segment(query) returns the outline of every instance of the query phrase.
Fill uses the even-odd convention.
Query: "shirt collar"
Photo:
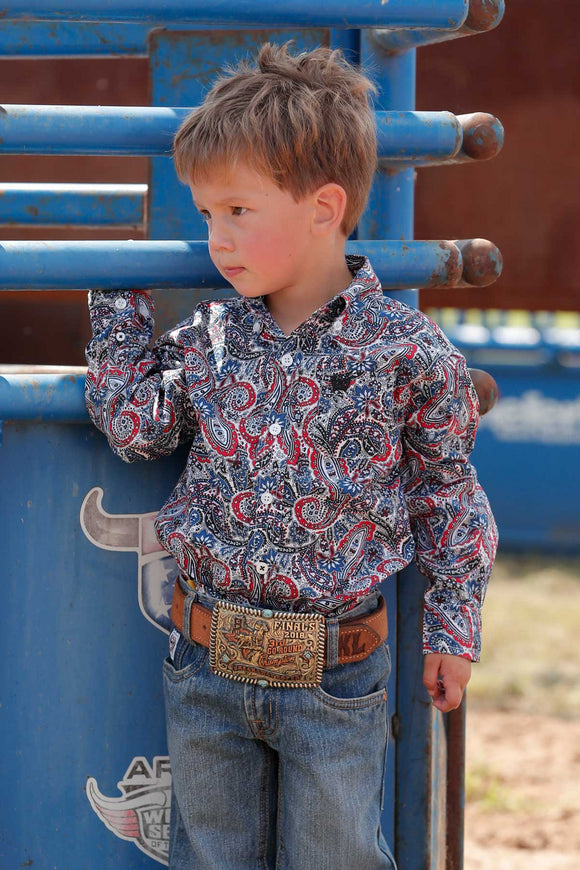
[[[297,332],[307,324],[315,323],[321,327],[327,327],[335,322],[346,321],[351,314],[353,307],[358,311],[365,298],[370,294],[383,291],[381,285],[367,257],[359,255],[346,255],[346,263],[353,277],[350,284],[313,313],[304,323],[297,327]],[[254,298],[244,297],[243,303],[252,313],[255,319],[254,323],[261,323],[265,319],[272,320],[264,296]]]

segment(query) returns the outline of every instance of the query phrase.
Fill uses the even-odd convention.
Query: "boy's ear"
[[[314,203],[313,232],[317,235],[326,235],[340,229],[346,208],[347,202],[347,195],[345,189],[337,183],[327,183],[318,189],[313,196]]]

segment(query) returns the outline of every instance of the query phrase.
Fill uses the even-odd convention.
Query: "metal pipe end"
[[[505,0],[470,0],[468,13],[465,22],[463,26],[470,31],[477,33],[487,32],[494,29],[500,24],[505,12]]]
[[[483,370],[469,368],[468,370],[479,400],[479,415],[482,416],[489,412],[497,402],[499,388],[494,378],[487,372]]]
[[[503,265],[502,254],[495,244],[485,239],[477,239],[456,240],[454,243],[461,253],[463,261],[463,270],[460,281],[462,286],[485,287],[495,282],[501,274]]]
[[[480,161],[492,159],[502,150],[504,139],[504,128],[500,121],[493,115],[481,112],[476,112],[457,116],[463,130],[463,142],[460,154],[466,158]]]

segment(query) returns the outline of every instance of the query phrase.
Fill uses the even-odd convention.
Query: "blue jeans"
[[[181,636],[173,653],[163,664],[169,750],[173,781],[169,865],[172,870],[396,870],[380,828],[388,729],[386,682],[391,667],[388,647],[384,644],[363,661],[325,669],[320,689],[272,689],[236,682],[211,674],[207,649]],[[331,662],[337,654],[337,620],[329,620],[327,656]],[[365,609],[377,606],[374,596]]]

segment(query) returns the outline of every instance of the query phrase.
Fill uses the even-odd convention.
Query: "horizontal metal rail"
[[[0,224],[39,225],[125,226],[134,227],[143,223],[148,186],[144,184],[76,184],[54,183],[0,183]]]
[[[145,56],[149,53],[147,43],[150,26],[136,23],[100,24],[94,23],[60,22],[10,21],[0,21],[0,57],[60,57]]]
[[[0,17],[18,20],[104,21],[128,22],[133,21],[161,24],[175,22],[236,26],[327,26],[335,28],[370,27],[384,26],[405,28],[421,27],[455,29],[462,25],[468,12],[468,0],[366,0],[327,0],[323,3],[314,4],[309,0],[286,0],[276,3],[265,0],[237,0],[231,3],[220,0],[37,0],[32,4],[27,0],[3,0],[0,6]]]
[[[21,154],[83,155],[100,154],[121,155],[158,155],[171,153],[173,135],[190,110],[186,108],[94,106],[67,106],[3,104],[0,108],[0,153]]]
[[[0,154],[41,154],[74,155],[104,154],[115,155],[170,155],[173,137],[179,125],[192,109],[176,107],[62,106],[6,104],[0,107]],[[482,113],[456,116],[449,112],[380,112],[376,113],[378,140],[378,155],[380,160],[403,165],[426,165],[473,159],[486,159],[499,151],[503,143],[503,127],[493,116]]]
[[[22,367],[22,371],[18,371],[16,366],[0,367],[0,422],[53,421],[72,423],[89,422],[84,400],[84,386],[86,369],[74,368],[42,372],[43,367]],[[471,375],[480,399],[480,414],[486,413],[495,403],[497,395],[497,385],[491,376],[482,371],[471,369]]]
[[[380,48],[390,54],[399,53],[422,46],[479,34],[491,31],[499,25],[505,13],[505,0],[469,0],[469,10],[463,25],[454,31],[446,31],[439,29],[416,29],[412,30],[378,29],[373,32],[372,37]]]
[[[85,289],[95,287],[111,290],[138,287],[145,289],[184,288],[225,288],[230,286],[212,264],[205,241],[102,241],[0,241],[0,290],[18,290]],[[450,241],[376,241],[347,242],[347,252],[368,254],[385,289],[404,289],[422,287],[455,286],[462,280],[464,263],[459,248]]]
[[[9,372],[0,367],[0,422],[9,421],[54,421],[75,423],[89,421],[84,400],[84,386],[85,376],[80,369],[72,369],[68,372],[54,373],[33,373],[25,374]]]

